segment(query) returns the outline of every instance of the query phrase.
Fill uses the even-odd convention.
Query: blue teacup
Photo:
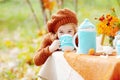
[[[62,50],[63,51],[73,51],[74,50],[73,39],[72,35],[66,34],[65,34],[61,36],[59,40],[60,40],[60,47]]]

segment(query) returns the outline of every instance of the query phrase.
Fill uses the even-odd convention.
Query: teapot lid
[[[79,28],[83,29],[90,28],[95,28],[95,27],[87,18],[80,24]]]

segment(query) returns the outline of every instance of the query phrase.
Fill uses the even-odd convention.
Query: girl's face
[[[69,34],[73,36],[75,33],[75,26],[77,25],[72,24],[68,23],[70,24],[61,25],[57,31],[58,38],[61,38],[59,37],[65,34]]]

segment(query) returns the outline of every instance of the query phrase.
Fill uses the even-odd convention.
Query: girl
[[[52,17],[50,21],[48,21],[47,26],[47,28],[49,33],[45,35],[45,36],[42,43],[41,42],[41,47],[38,51],[34,57],[34,63],[38,66],[42,66],[40,65],[44,64],[41,69],[39,74],[39,78],[42,78],[42,80],[66,80],[66,75],[69,77],[69,73],[66,74],[66,72],[65,75],[64,74],[65,70],[69,68],[68,72],[70,70],[71,72],[71,68],[70,67],[65,60],[63,55],[56,52],[58,55],[55,56],[58,57],[53,59],[53,57],[48,57],[53,53],[55,53],[55,51],[60,51],[60,43],[59,39],[62,35],[66,34],[70,34],[70,35],[74,36],[75,32],[76,34],[76,29],[78,22],[76,15],[74,12],[68,9],[60,9],[56,14],[52,15]],[[83,78],[73,70],[74,74],[75,75],[74,78],[79,78],[77,79],[73,79],[76,80],[83,80]],[[54,69],[56,69],[58,68],[59,70],[58,72],[61,73],[59,78],[58,79],[57,73]],[[54,65],[54,60],[59,62],[55,63],[59,66],[56,68],[55,64]],[[56,63],[58,63],[62,63],[60,65]],[[64,76],[65,77],[61,76],[64,75]],[[58,59],[59,57],[59,60]]]
[[[64,34],[69,34],[73,36],[76,32],[76,28],[78,23],[78,21],[75,13],[68,9],[60,9],[57,13],[53,15],[51,20],[49,22],[48,20],[47,27],[49,33],[45,35],[45,36],[42,42],[41,47],[38,51],[34,57],[34,63],[38,66],[42,65],[53,52],[60,50],[60,44],[59,40],[60,36],[62,36]]]

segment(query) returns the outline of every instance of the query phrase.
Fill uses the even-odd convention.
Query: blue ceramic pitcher
[[[73,39],[73,43],[76,49],[77,49],[77,53],[80,53],[78,54],[82,53],[87,54],[90,48],[91,50],[91,48],[94,49],[96,52],[96,33],[95,26],[87,19],[86,18],[78,28],[78,31],[75,35]],[[76,46],[75,41],[75,40],[78,35],[78,47]]]

